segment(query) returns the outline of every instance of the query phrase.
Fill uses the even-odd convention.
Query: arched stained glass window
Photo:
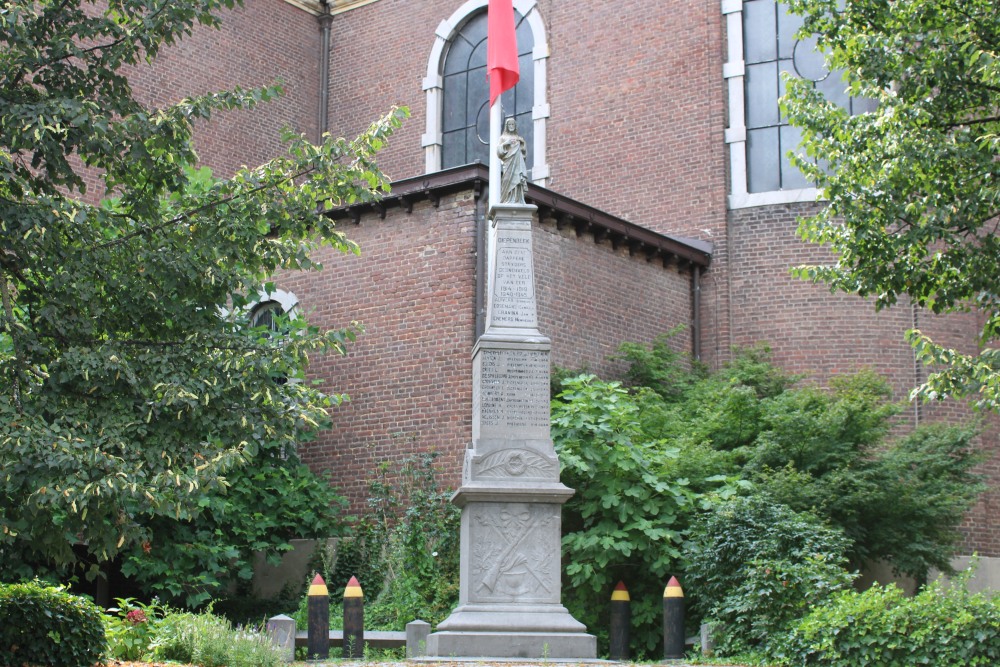
[[[728,61],[723,71],[730,82],[729,90],[730,124],[726,138],[731,147],[732,185],[731,207],[738,207],[816,199],[813,186],[790,161],[787,154],[796,148],[801,138],[800,130],[789,125],[779,106],[779,99],[784,93],[783,72],[808,80],[829,99],[856,115],[873,109],[872,100],[848,96],[842,71],[829,71],[814,39],[800,40],[795,37],[804,19],[789,12],[787,5],[779,0],[723,0],[722,6],[728,22]]]
[[[489,121],[489,85],[486,73],[487,13],[482,11],[475,14],[457,31],[449,42],[443,69],[442,140],[442,169],[467,164],[478,160],[488,165]],[[500,99],[504,117],[515,116],[519,133],[525,138],[529,147],[533,145],[534,64],[532,56],[534,45],[533,33],[528,23],[520,13],[514,12],[519,56],[520,81],[514,88],[504,93]],[[532,168],[534,157],[533,152],[529,150],[527,167]]]

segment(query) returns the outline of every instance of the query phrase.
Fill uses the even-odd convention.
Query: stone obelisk
[[[550,435],[550,341],[538,329],[530,220],[537,207],[524,203],[523,140],[513,134],[522,143],[512,167],[505,158],[501,202],[490,209],[490,223],[494,233],[485,331],[473,348],[473,410],[472,443],[465,456],[462,483],[452,500],[462,508],[460,595],[459,605],[427,640],[428,656],[554,658],[595,658],[597,640],[561,605],[561,506],[574,492],[559,481],[559,465]],[[503,156],[503,138],[513,131],[511,120],[499,146]]]

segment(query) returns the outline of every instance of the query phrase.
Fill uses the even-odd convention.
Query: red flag
[[[519,80],[518,48],[517,48],[512,0],[489,0],[488,7],[487,72],[490,84],[490,106],[494,104],[497,98],[505,91],[513,87]]]

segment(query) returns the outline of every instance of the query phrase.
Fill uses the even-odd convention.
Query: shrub
[[[323,571],[330,595],[330,628],[340,628],[342,624],[341,594],[351,576],[357,577],[364,591],[366,628],[377,630],[403,630],[407,622],[420,618],[434,625],[445,619],[458,602],[460,548],[459,544],[460,510],[450,502],[451,490],[440,487],[434,462],[438,454],[430,452],[407,457],[396,463],[384,462],[377,467],[375,478],[369,480],[368,513],[360,519],[351,538],[341,539],[333,553],[318,551],[321,561],[315,565]],[[305,629],[307,603],[304,595],[294,617],[300,629]]]
[[[0,667],[19,667],[25,664],[58,667],[90,667],[101,658],[106,646],[105,632],[100,609],[88,599],[67,593],[63,587],[49,585],[37,580],[29,583],[0,584]]]
[[[815,605],[848,586],[854,577],[844,569],[847,539],[838,531],[825,526],[812,515],[796,512],[763,496],[758,495],[731,499],[698,521],[686,549],[688,564],[686,586],[696,599],[698,608],[716,627],[717,648],[721,655],[763,649],[789,625],[803,616]]]
[[[871,664],[886,667],[909,667],[913,665],[932,665],[936,667],[984,666],[1000,664],[1000,598],[970,593],[961,577],[955,585],[934,582],[913,598],[906,598],[898,587],[877,585],[862,593],[849,590],[841,592],[827,605],[815,609],[798,624],[773,654],[786,665],[822,665],[826,667],[866,667]]]
[[[167,613],[157,627],[157,636],[153,643],[153,654],[155,658],[193,664],[202,667],[278,667],[282,662],[277,649],[266,634],[251,628],[234,627],[225,619],[207,612],[197,614],[185,612]]]
[[[118,609],[113,610],[117,615],[105,617],[108,642],[108,652],[110,657],[123,660],[136,660],[147,654],[153,640],[158,622],[162,614],[162,609],[156,604],[144,605],[131,598],[117,598]]]
[[[278,565],[284,553],[292,548],[290,541],[295,538],[328,538],[344,533],[342,511],[347,502],[326,479],[313,473],[289,451],[284,458],[276,447],[261,451],[253,464],[234,469],[227,476],[229,490],[204,492],[198,503],[201,512],[194,516],[181,518],[159,516],[148,522],[149,539],[127,553],[121,572],[139,583],[146,595],[155,595],[172,604],[195,609],[228,588],[246,586],[252,579],[254,553],[263,552],[269,564]]]
[[[589,374],[562,380],[564,389],[552,405],[552,435],[562,466],[562,481],[577,491],[563,508],[563,549],[565,581],[564,601],[571,613],[596,632],[602,650],[606,650],[610,592],[621,579],[630,590],[632,619],[631,652],[636,657],[653,654],[662,640],[662,590],[671,574],[677,571],[681,545],[691,517],[707,498],[701,489],[719,490],[719,481],[686,476],[680,450],[644,432],[640,421],[643,413],[660,399],[648,388],[632,394],[618,382],[604,382]]]

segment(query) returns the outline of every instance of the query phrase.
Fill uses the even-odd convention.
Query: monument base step
[[[429,635],[427,641],[427,656],[450,657],[549,659],[594,659],[596,655],[596,637],[585,633],[508,632],[462,631],[443,631]]]

